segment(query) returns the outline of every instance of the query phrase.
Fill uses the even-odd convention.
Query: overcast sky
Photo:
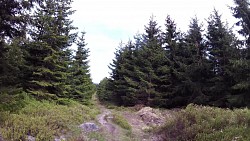
[[[126,42],[130,39],[137,33],[144,33],[144,26],[148,23],[150,16],[154,15],[160,26],[164,28],[163,24],[168,13],[177,24],[177,28],[181,29],[181,31],[186,31],[191,18],[196,15],[201,22],[206,23],[204,19],[207,19],[215,7],[222,15],[223,20],[227,20],[229,22],[229,26],[232,26],[235,21],[228,7],[233,5],[233,0],[74,0],[72,7],[76,12],[72,17],[75,26],[79,27],[79,31],[86,31],[86,42],[88,43],[87,47],[90,48],[90,69],[93,82],[98,83],[102,79],[109,76],[110,71],[108,67],[114,57],[115,50],[121,41]]]

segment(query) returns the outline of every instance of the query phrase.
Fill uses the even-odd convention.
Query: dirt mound
[[[151,108],[152,107],[145,107],[143,108],[137,112],[137,114],[142,120],[146,125],[153,126],[158,126],[163,125],[161,124],[165,122],[165,118],[164,117],[161,113],[160,110]]]

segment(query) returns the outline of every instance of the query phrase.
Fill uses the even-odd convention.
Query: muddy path
[[[123,134],[121,128],[112,122],[113,117],[113,113],[112,109],[109,109],[104,106],[106,105],[102,105],[97,98],[96,100],[95,98],[95,104],[98,108],[100,110],[100,114],[98,115],[97,116],[97,121],[100,125],[100,131],[104,137],[105,139],[105,141],[121,141],[120,138],[121,134]]]
[[[97,116],[97,119],[100,124],[101,124],[102,128],[103,131],[107,133],[113,137],[118,135],[119,133],[118,127],[114,124],[113,124],[111,120],[112,120],[113,116],[112,118],[112,112],[104,107],[105,106],[99,105],[101,113],[101,114]]]
[[[159,111],[159,110],[148,107],[144,107],[137,109],[135,109],[132,107],[129,108],[123,107],[122,108],[118,107],[112,109],[108,109],[105,105],[101,104],[98,99],[95,99],[95,104],[100,111],[100,114],[97,116],[96,121],[98,122],[100,126],[100,132],[104,137],[105,141],[163,141],[160,135],[153,132],[152,131],[158,127],[158,124],[163,125],[164,125],[165,118],[163,117],[169,117],[163,111]],[[131,130],[127,130],[122,128],[118,125],[112,122],[114,113],[122,116],[131,127]]]

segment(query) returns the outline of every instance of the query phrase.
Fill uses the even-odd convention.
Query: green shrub
[[[29,99],[28,95],[24,92],[19,91],[16,91],[12,92],[0,92],[0,111],[6,111],[15,112],[23,108],[27,103],[27,102]]]
[[[40,102],[34,100],[30,100],[25,107],[21,109],[16,113],[3,112],[5,116],[4,117],[0,126],[0,131],[4,139],[9,140],[24,140],[28,134],[36,138],[36,141],[53,140],[54,136],[58,136],[62,134],[73,132],[77,126],[86,121],[95,119],[96,114],[99,112],[86,106],[80,104],[76,102],[72,102],[72,103],[66,106],[64,105],[60,105],[46,101]],[[6,119],[7,115],[9,117]]]
[[[57,99],[56,103],[60,105],[65,105],[69,106],[74,104],[77,102],[67,98],[60,98],[58,99]]]
[[[113,122],[118,125],[124,129],[129,130],[131,130],[132,127],[131,126],[127,121],[125,118],[118,114],[113,114]]]
[[[184,109],[174,113],[174,118],[167,121],[166,125],[162,128],[160,132],[164,134],[166,140],[176,140],[183,141],[194,140],[201,141],[208,140],[206,141],[213,140],[223,141],[234,140],[250,140],[250,135],[248,134],[250,131],[250,110],[246,109],[237,109],[233,110],[211,107],[199,106],[191,104]]]

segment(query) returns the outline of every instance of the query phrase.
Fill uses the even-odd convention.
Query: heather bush
[[[211,140],[225,141],[232,140],[250,140],[250,137],[249,133],[250,129],[250,110],[246,108],[244,109],[234,109],[234,110],[211,107],[201,106],[190,104],[186,108],[181,110],[174,113],[174,118],[168,120],[165,126],[160,129],[160,132],[163,133],[165,140],[176,141],[174,140],[183,141],[194,140],[198,141]]]

